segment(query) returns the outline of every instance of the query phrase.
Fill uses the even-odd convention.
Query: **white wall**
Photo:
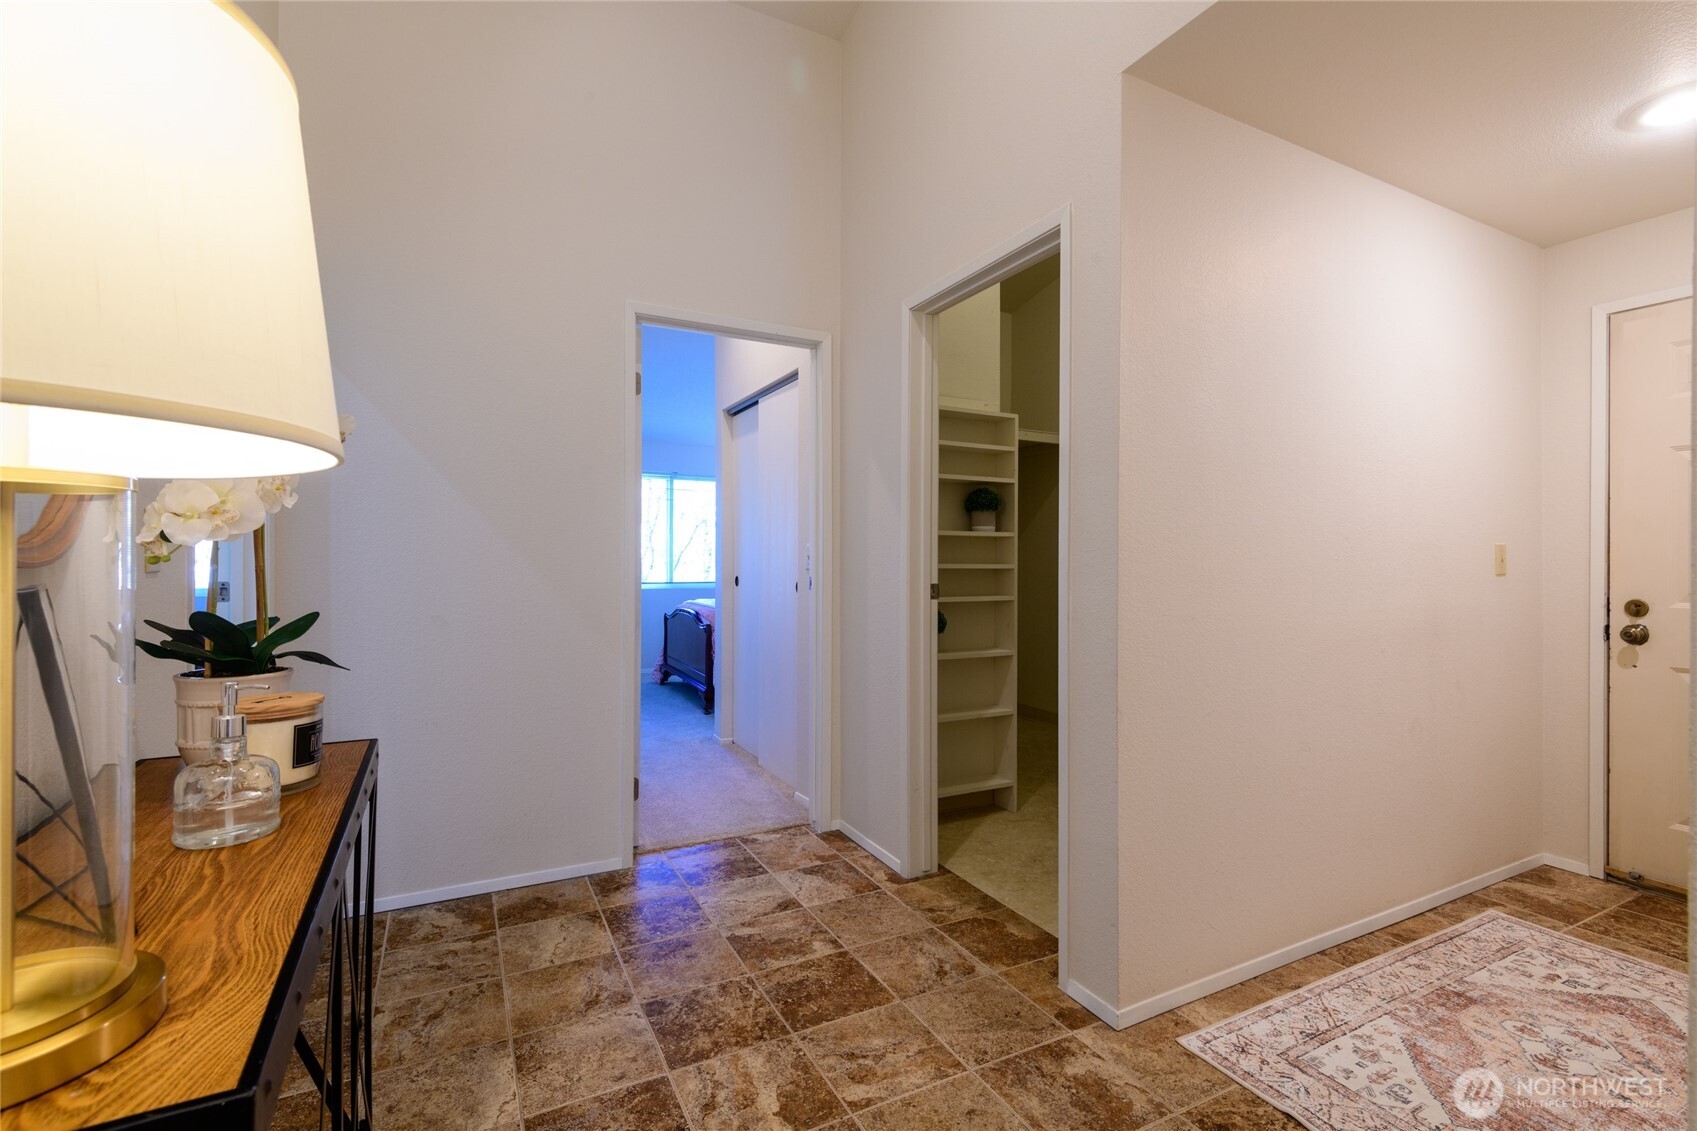
[[[186,665],[156,659],[136,651],[135,734],[135,756],[139,759],[177,757],[175,691],[172,677],[187,670]],[[193,549],[180,549],[170,561],[147,573],[139,547],[136,556],[135,618],[138,638],[149,641],[161,640],[163,636],[141,622],[149,619],[175,627],[186,626],[192,599],[191,577],[193,565]],[[139,481],[135,499],[136,518],[163,485],[162,481]]]
[[[1054,432],[1059,430],[1058,362],[1061,340],[1059,318],[1060,305],[1059,280],[1044,287],[1011,313],[1011,334],[1013,378],[1012,411],[1020,415],[1020,429]]]
[[[303,130],[339,405],[360,419],[345,467],[312,479],[313,505],[298,512],[278,603],[326,612],[319,647],[354,669],[300,680],[330,690],[336,736],[381,737],[384,804],[377,887],[386,900],[601,865],[621,856],[620,811],[632,793],[620,767],[620,724],[638,689],[620,654],[638,610],[626,545],[637,516],[627,508],[626,300],[835,331],[839,304],[839,45],[732,4],[336,4],[284,4],[279,37],[300,89]]]
[[[1017,686],[1017,704],[1050,715],[1058,714],[1058,628],[1059,448],[1051,443],[1022,446],[1018,454],[1019,491]]]
[[[1545,850],[1580,863],[1587,860],[1589,788],[1588,701],[1589,652],[1592,636],[1590,589],[1591,327],[1593,306],[1692,284],[1693,213],[1689,209],[1548,248],[1544,255],[1542,325],[1543,423],[1542,492],[1543,560],[1543,839]]]
[[[1540,852],[1539,249],[1136,80],[1125,80],[1125,355],[1121,417],[1120,873],[1122,996],[1128,1006]],[[1494,542],[1509,543],[1509,576],[1493,577]]]
[[[1027,444],[1019,450],[1018,704],[1050,715],[1058,712],[1058,614],[1059,450],[1054,444]],[[1060,292],[1058,280],[1047,285],[1007,315],[1012,372],[1010,410],[1018,414],[1020,430],[1059,431]]]
[[[1204,4],[885,4],[863,4],[846,34],[842,334],[839,418],[841,589],[841,814],[847,825],[899,858],[928,814],[910,811],[908,753],[922,732],[903,706],[911,674],[909,580],[904,549],[918,534],[901,525],[907,493],[900,421],[918,409],[903,399],[903,303],[1058,209],[1070,206],[1073,236],[1071,335],[1073,385],[1070,666],[1071,749],[1066,971],[1100,998],[1116,996],[1115,649],[1118,402],[1120,71],[1203,8]]]
[[[939,401],[943,404],[998,412],[1005,411],[1003,393],[1003,320],[1000,304],[1000,286],[991,286],[941,312],[938,318],[935,351],[936,377]]]

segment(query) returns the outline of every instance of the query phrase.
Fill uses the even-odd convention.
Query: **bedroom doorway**
[[[629,717],[633,787],[629,827],[634,851],[650,851],[804,824],[828,828],[828,717],[824,562],[827,558],[828,498],[820,488],[828,449],[819,439],[828,352],[826,340],[796,333],[632,307],[631,348],[637,383],[634,426],[635,542],[637,669]]]

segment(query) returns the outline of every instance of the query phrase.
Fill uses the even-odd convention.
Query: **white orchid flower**
[[[209,484],[192,480],[176,480],[167,484],[144,512],[142,531],[138,536],[139,541],[151,541],[162,532],[172,542],[179,545],[194,544],[212,537],[214,521],[209,512],[219,503],[220,495]]]
[[[207,513],[214,523],[212,539],[222,541],[232,540],[250,533],[263,525],[267,514],[267,509],[258,492],[257,479],[213,480],[206,483],[218,494],[218,500]]]
[[[149,540],[138,540],[147,564],[162,564],[170,561],[177,547],[168,540],[162,537]]]
[[[256,494],[267,513],[278,513],[281,509],[292,508],[298,500],[295,488],[299,481],[299,475],[259,478],[256,482]]]
[[[192,545],[207,540],[225,541],[250,533],[264,523],[267,510],[258,493],[256,481],[248,480],[176,480],[167,484],[145,511],[137,541],[145,547],[157,545],[161,536],[176,546]]]

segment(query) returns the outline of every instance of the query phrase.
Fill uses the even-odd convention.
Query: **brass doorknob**
[[[1647,626],[1640,623],[1632,623],[1623,627],[1620,632],[1620,639],[1625,644],[1635,646],[1643,645],[1648,641],[1650,634]]]

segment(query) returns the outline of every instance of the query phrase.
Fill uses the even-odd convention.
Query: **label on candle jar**
[[[323,721],[322,718],[298,725],[294,729],[292,768],[299,769],[317,764],[321,758]]]

